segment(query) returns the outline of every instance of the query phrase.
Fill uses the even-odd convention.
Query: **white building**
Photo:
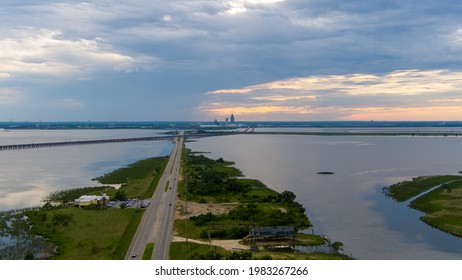
[[[106,204],[108,202],[110,197],[107,194],[103,193],[101,196],[93,195],[84,195],[74,201],[76,206],[78,207],[94,205],[100,205],[104,200]]]

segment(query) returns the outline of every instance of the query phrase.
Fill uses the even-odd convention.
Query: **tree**
[[[115,195],[115,200],[119,201],[123,201],[127,200],[127,195],[124,190],[118,190]]]
[[[343,250],[344,243],[343,245],[343,243],[339,241],[336,241],[331,244],[331,248],[335,253],[339,253],[339,251]]]
[[[28,251],[25,256],[24,259],[25,260],[34,260],[35,258],[34,253],[32,251]]]
[[[72,223],[73,221],[73,214],[57,213],[53,215],[52,219],[52,223],[54,227],[61,225],[65,227],[67,227],[71,221]]]
[[[296,196],[293,192],[289,191],[285,190],[287,191],[283,191],[280,196],[281,196],[282,200],[285,202],[291,203],[295,201],[296,197]]]
[[[227,258],[230,260],[251,260],[252,258],[252,253],[250,251],[246,251],[244,252],[232,252],[230,256]]]
[[[46,202],[42,207],[42,209],[47,210],[54,208],[53,207],[53,206],[50,202]]]

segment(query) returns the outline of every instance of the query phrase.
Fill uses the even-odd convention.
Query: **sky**
[[[1,0],[0,5],[0,121],[204,121],[223,120],[231,114],[236,115],[236,121],[249,121],[398,120],[462,120],[462,1],[392,0],[179,0],[96,0],[92,1],[52,0]]]

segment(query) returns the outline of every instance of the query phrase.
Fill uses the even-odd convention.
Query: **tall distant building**
[[[230,119],[230,123],[233,124],[235,123],[235,118],[233,114],[231,114]]]

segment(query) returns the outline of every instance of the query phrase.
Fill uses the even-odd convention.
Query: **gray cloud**
[[[220,114],[225,115],[232,113],[239,114],[244,118],[251,119],[264,119],[268,113],[278,114],[286,119],[305,119],[328,120],[337,118],[344,119],[378,119],[382,120],[404,118],[408,119],[425,117],[426,120],[438,117],[445,119],[458,120],[462,115],[462,72],[445,70],[422,71],[414,70],[395,71],[382,75],[361,74],[318,76],[309,76],[271,82],[238,89],[225,89],[209,92],[209,101],[203,103],[197,110],[212,115]]]
[[[290,0],[282,1],[232,0],[228,1],[192,0],[155,1],[151,0],[119,1],[46,1],[3,1],[0,5],[0,42],[2,49],[0,71],[0,81],[9,86],[0,86],[6,92],[22,92],[22,98],[43,94],[32,88],[24,89],[24,84],[35,84],[38,73],[43,77],[61,77],[66,79],[47,79],[46,84],[60,83],[47,90],[65,90],[69,80],[80,81],[79,86],[73,82],[68,84],[89,90],[100,81],[107,81],[96,87],[111,90],[111,83],[118,95],[116,99],[123,103],[131,102],[133,94],[154,102],[161,97],[169,104],[177,104],[185,114],[181,117],[201,117],[192,108],[209,101],[203,92],[229,88],[240,88],[269,82],[313,75],[346,75],[362,73],[381,75],[398,70],[414,69],[425,70],[437,69],[460,70],[462,43],[462,5],[453,1],[386,1]],[[330,99],[308,100],[313,107],[347,102],[367,105],[366,98],[345,100],[332,94]],[[137,89],[125,94],[118,89],[125,87],[121,83],[130,83],[130,78]],[[146,118],[162,118],[166,116],[146,112]],[[184,96],[180,105],[168,96]],[[63,98],[55,93],[56,99],[49,104],[59,103]],[[93,96],[105,95],[95,89]],[[393,102],[389,97],[383,97],[383,102]],[[121,118],[130,118],[128,113]],[[167,119],[177,119],[172,115]],[[71,100],[80,100],[67,96]],[[251,103],[257,100],[246,100]]]

